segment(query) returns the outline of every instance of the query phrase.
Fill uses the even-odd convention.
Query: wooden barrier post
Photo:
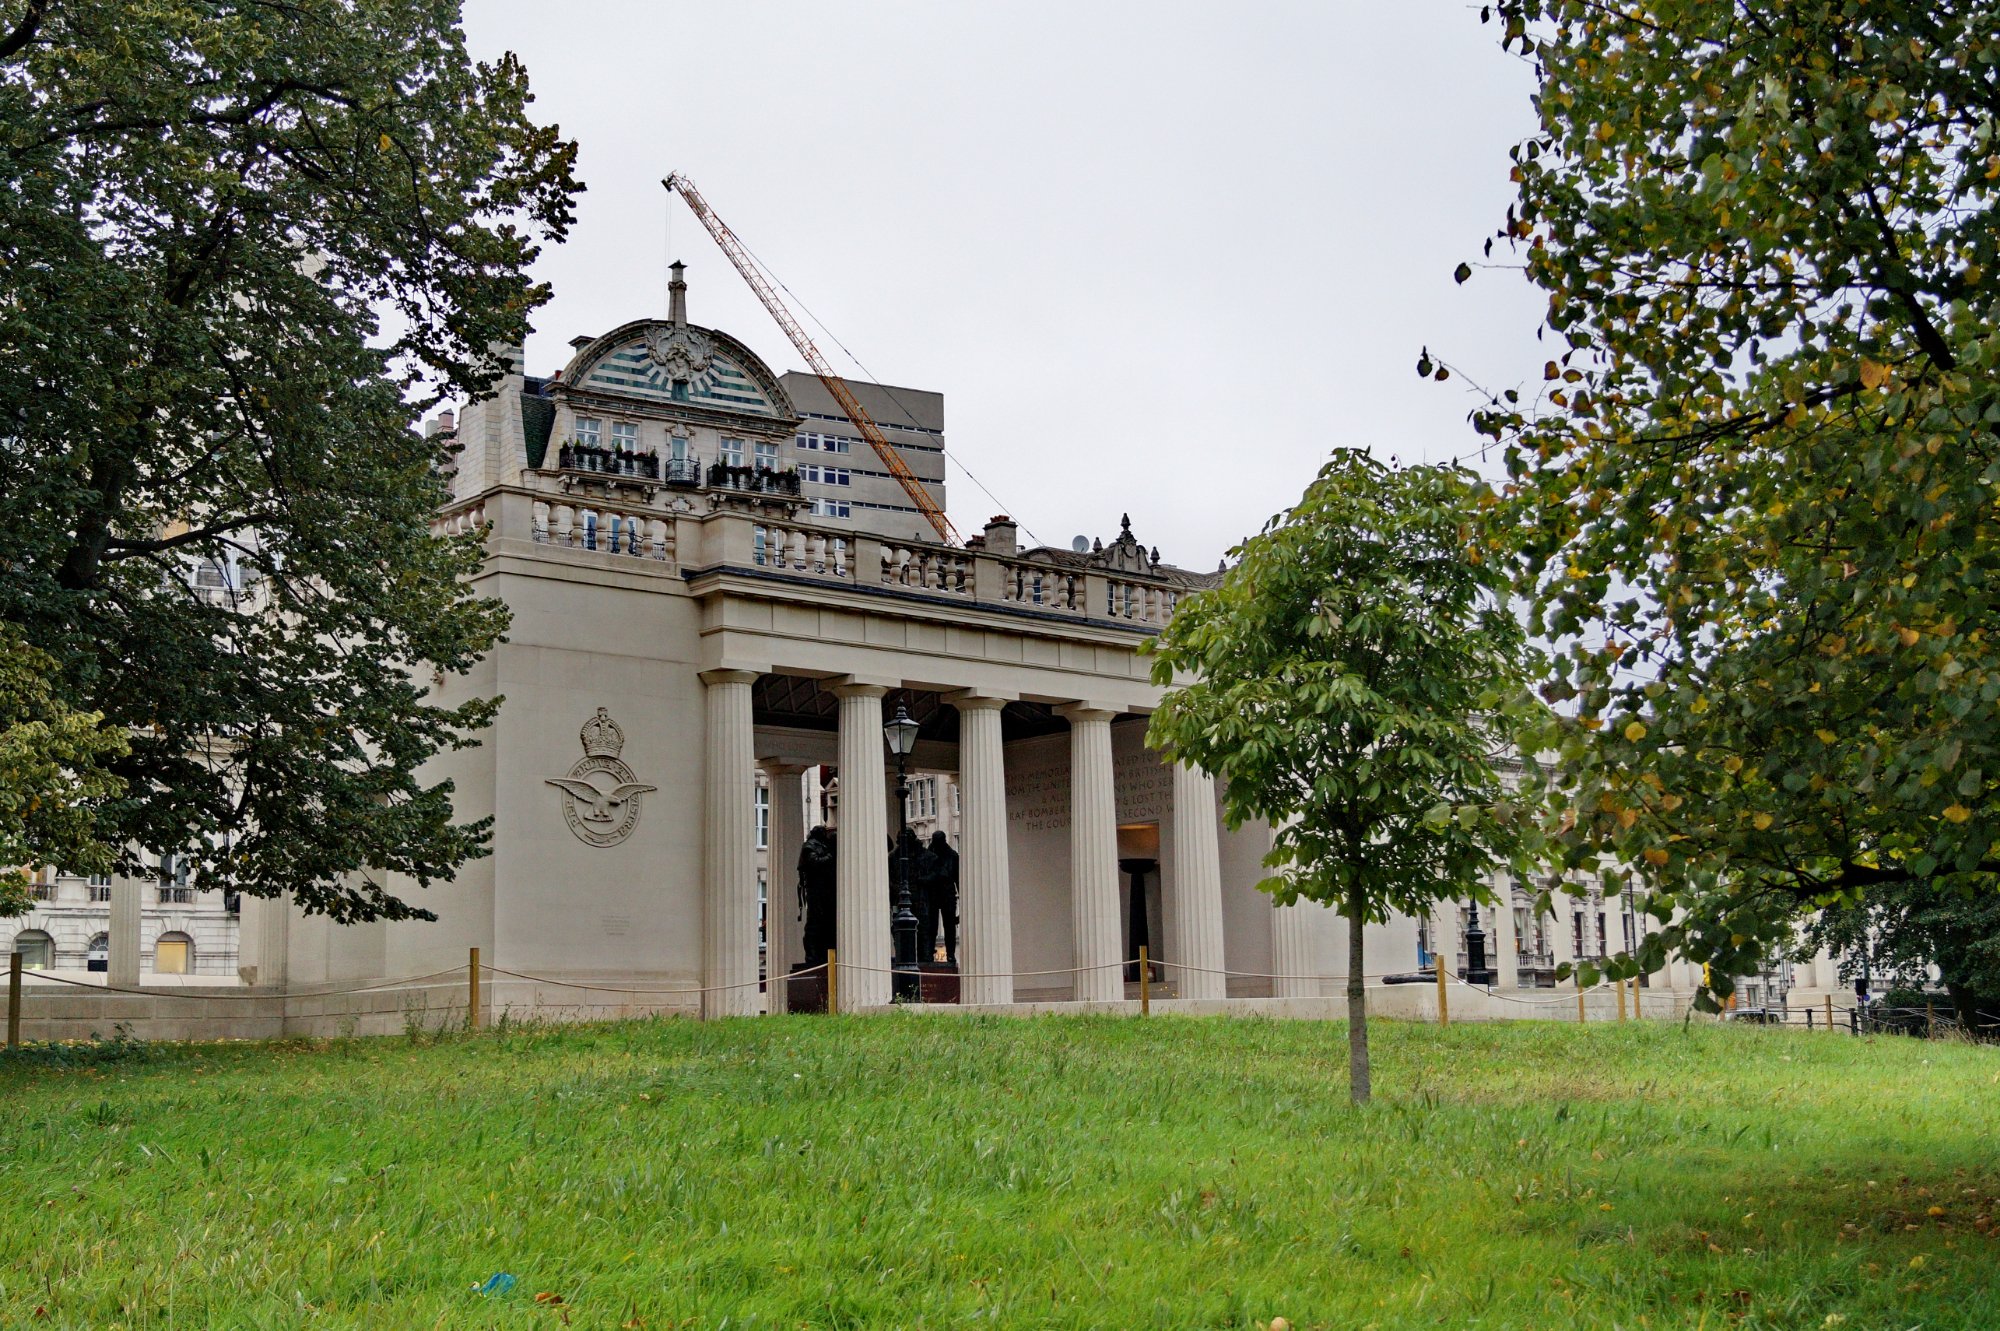
[[[469,949],[468,1006],[468,1030],[475,1032],[481,1030],[481,968],[480,949],[475,945]]]
[[[1142,1017],[1150,1015],[1150,966],[1147,946],[1143,945],[1138,948],[1139,966],[1139,978],[1141,1013]]]
[[[837,951],[830,947],[827,952],[826,972],[827,1014],[832,1015],[839,1013],[837,975]]]
[[[1643,988],[1639,977],[1635,977],[1631,980],[1633,1019],[1637,1020],[1643,1018],[1642,996]]]
[[[1624,979],[1619,979],[1614,982],[1617,993],[1617,1019],[1622,1022],[1627,1019],[1626,985]]]
[[[1826,1026],[1830,1033],[1834,1031],[1833,1000],[1830,993],[1824,996],[1825,1016]]]
[[[8,979],[8,1010],[6,1032],[7,1046],[10,1050],[19,1048],[21,1040],[20,1034],[23,972],[23,954],[17,950],[10,953]]]
[[[1436,976],[1438,1016],[1440,1028],[1448,1027],[1449,1023],[1446,971],[1443,956],[1433,952],[1433,963]]]
[[[1585,991],[1579,980],[1577,994],[1577,1004],[1580,1024],[1587,1022],[1587,1013]]]
[[[1926,1038],[1934,1038],[1934,1002],[1927,998],[1925,1007],[1926,1015]]]

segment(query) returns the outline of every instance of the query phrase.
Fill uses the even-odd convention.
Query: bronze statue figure
[[[805,965],[812,966],[825,964],[829,950],[835,946],[835,927],[837,888],[836,865],[836,833],[822,823],[812,828],[801,848],[797,868],[800,919],[804,922],[803,946]]]

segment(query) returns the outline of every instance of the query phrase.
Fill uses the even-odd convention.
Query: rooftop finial
[[[676,326],[683,326],[687,323],[686,312],[686,292],[687,286],[683,276],[685,265],[676,259],[670,266],[671,279],[669,286],[670,302],[669,321]]]

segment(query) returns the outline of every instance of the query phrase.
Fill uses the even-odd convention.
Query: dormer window
[[[602,433],[602,421],[596,418],[578,417],[575,424],[575,439],[578,444],[585,447],[596,448],[601,447]]]

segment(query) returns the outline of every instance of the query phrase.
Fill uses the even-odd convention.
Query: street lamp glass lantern
[[[920,729],[919,724],[910,718],[904,705],[899,703],[894,717],[884,725],[884,732],[890,752],[895,756],[901,758],[909,756],[913,751]]]

